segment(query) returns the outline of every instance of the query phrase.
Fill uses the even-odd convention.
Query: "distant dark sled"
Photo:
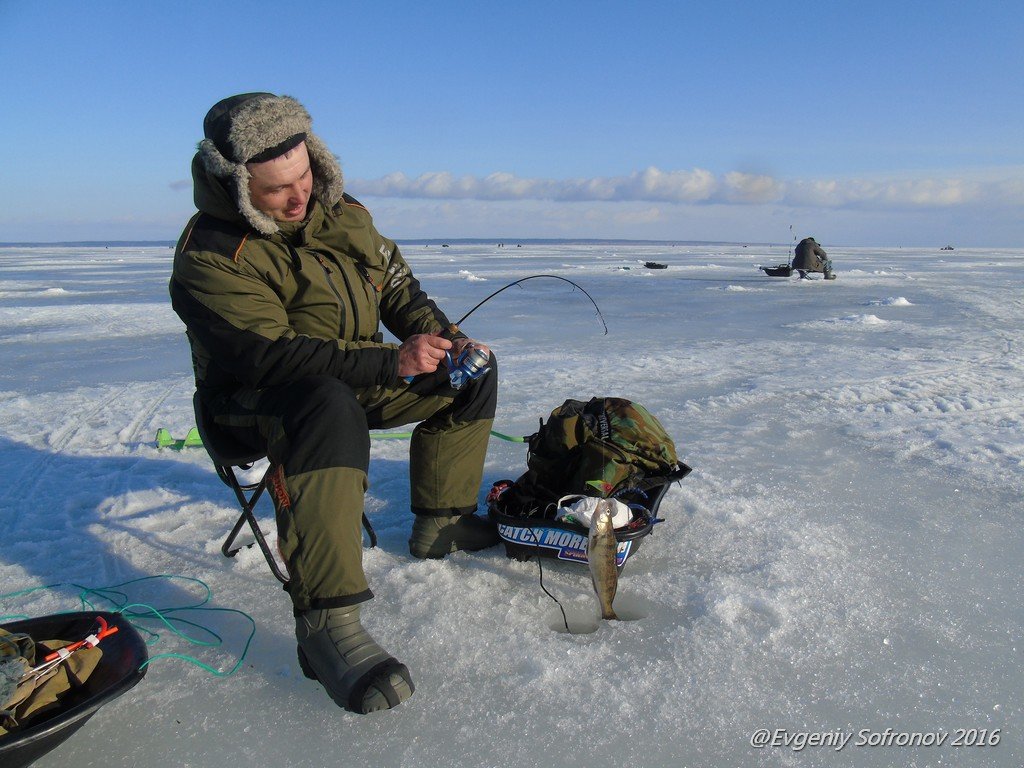
[[[141,680],[148,668],[141,666],[149,659],[146,645],[134,627],[121,614],[91,611],[53,615],[7,623],[2,627],[12,633],[24,633],[37,640],[65,639],[76,640],[85,638],[97,624],[97,617],[102,616],[111,627],[117,626],[118,630],[101,641],[99,647],[103,652],[100,662],[82,686],[62,697],[59,707],[28,719],[25,726],[0,737],[0,765],[4,768],[24,768],[61,744],[78,730],[104,705],[123,694]]]
[[[774,267],[768,267],[760,266],[759,269],[763,271],[767,276],[776,277],[790,277],[793,272],[793,268],[788,264],[780,264]]]

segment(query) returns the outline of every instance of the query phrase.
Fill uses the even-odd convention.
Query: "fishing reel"
[[[469,381],[483,376],[489,369],[489,353],[470,341],[455,358],[449,350],[445,351],[445,364],[448,372],[450,383],[453,389],[459,390]],[[457,326],[453,325],[439,335],[451,341],[458,330]],[[407,376],[403,379],[408,383],[412,383],[416,376]]]
[[[469,381],[481,377],[489,371],[489,355],[482,349],[471,342],[465,346],[457,359],[452,356],[450,351],[446,351],[445,358],[451,385],[454,389],[459,390]]]

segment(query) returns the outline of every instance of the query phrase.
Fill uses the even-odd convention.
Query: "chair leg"
[[[377,537],[373,528],[368,518],[364,512],[362,516],[362,524],[368,536],[370,549],[376,547],[377,543]]]
[[[225,557],[234,557],[242,547],[233,546],[236,538],[244,525],[248,524],[258,545],[275,577],[284,585],[289,584],[289,578],[281,569],[261,529],[253,511],[259,498],[267,486],[268,478],[274,466],[271,466],[257,485],[251,496],[247,498],[231,468],[218,467],[218,473],[226,480],[232,489],[241,508],[242,512],[220,549]]]
[[[235,540],[242,527],[247,521],[247,516],[244,511],[239,517],[221,547],[222,554],[226,557],[234,557],[242,547],[232,547]]]

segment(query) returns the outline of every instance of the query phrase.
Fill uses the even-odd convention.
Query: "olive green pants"
[[[498,372],[492,355],[490,372],[455,391],[444,373],[420,377],[408,386],[354,390],[339,380],[324,376],[310,377],[287,385],[259,390],[242,390],[208,405],[217,425],[231,430],[235,438],[264,449],[277,468],[269,486],[275,505],[280,548],[290,575],[289,590],[296,612],[358,604],[373,597],[362,569],[362,519],[364,495],[368,487],[370,429],[386,429],[417,422],[410,444],[410,499],[413,513],[428,515],[468,514],[476,510],[487,446],[496,406]]]

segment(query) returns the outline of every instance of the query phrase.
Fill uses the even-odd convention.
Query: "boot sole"
[[[300,668],[306,678],[319,682],[319,679],[309,663],[301,647],[297,647],[297,652],[298,660]]]
[[[335,703],[349,711],[359,714],[364,714],[393,708],[407,699],[414,693],[415,687],[407,667],[391,657],[373,667],[365,673],[355,682],[346,701],[342,701],[320,681],[301,647],[296,647],[299,665],[305,677],[321,684]],[[370,688],[375,689],[375,695],[371,696],[370,702],[366,702],[366,695]]]
[[[419,559],[442,559],[449,554],[460,551],[465,552],[474,552],[481,551],[496,546],[501,543],[500,536],[496,536],[493,542],[481,543],[470,545],[461,545],[456,541],[452,541],[446,550],[443,545],[418,549],[414,547],[413,540],[409,540],[409,550],[411,555]]]

